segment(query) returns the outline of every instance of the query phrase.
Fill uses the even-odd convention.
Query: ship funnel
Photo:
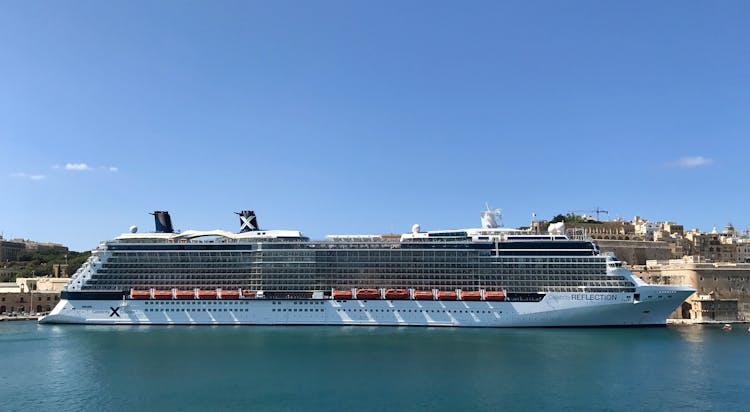
[[[151,214],[155,217],[155,228],[157,233],[173,233],[174,231],[172,224],[171,218],[168,211],[156,211]]]
[[[254,211],[244,210],[241,212],[235,214],[238,214],[240,218],[240,222],[241,226],[240,232],[244,233],[245,232],[255,231],[259,230],[256,216]]]

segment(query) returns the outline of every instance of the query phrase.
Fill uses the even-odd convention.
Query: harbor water
[[[3,351],[0,372],[0,395],[3,411],[255,410],[260,411],[507,410],[745,410],[750,403],[750,333],[744,325],[736,325],[733,331],[723,331],[720,326],[676,326],[663,328],[509,329],[357,327],[145,326],[121,327],[69,325],[41,325],[32,321],[0,322],[0,347]]]

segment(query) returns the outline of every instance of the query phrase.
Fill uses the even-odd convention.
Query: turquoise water
[[[527,410],[531,409],[590,410],[747,410],[750,400],[750,333],[744,325],[731,332],[724,332],[718,327],[679,327],[636,329],[468,329],[364,327],[166,327],[124,327],[61,325],[40,325],[34,322],[0,322],[0,394],[3,410],[19,411],[140,410],[349,410],[366,411],[399,410]]]

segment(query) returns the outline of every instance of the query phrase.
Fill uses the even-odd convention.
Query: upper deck
[[[502,290],[527,293],[577,290],[582,287],[605,291],[613,291],[632,287],[632,283],[621,276],[610,276],[607,257],[600,254],[597,246],[592,241],[566,235],[561,231],[544,234],[521,230],[490,227],[422,232],[416,224],[411,233],[396,235],[332,235],[323,240],[311,240],[298,231],[284,230],[261,230],[257,228],[236,233],[219,230],[174,232],[171,228],[153,233],[139,233],[135,230],[104,243],[86,264],[76,274],[66,290],[126,290],[130,288],[242,288],[277,291],[325,291],[335,288],[380,287],[452,290]]]
[[[552,225],[549,233],[538,233],[528,230],[501,228],[498,223],[501,218],[499,210],[491,210],[482,212],[482,227],[478,228],[426,231],[421,231],[420,225],[414,224],[410,233],[381,235],[366,234],[362,235],[328,235],[325,241],[313,241],[317,244],[324,242],[379,245],[383,242],[397,242],[402,244],[443,242],[452,242],[484,244],[505,242],[542,241],[592,241],[578,234],[565,233],[564,227]],[[275,242],[287,241],[296,242],[307,242],[311,241],[299,230],[263,230],[258,227],[256,216],[253,211],[244,211],[240,213],[241,231],[237,233],[219,229],[211,230],[187,230],[179,233],[173,230],[169,213],[164,211],[154,211],[156,231],[148,233],[138,233],[135,226],[131,227],[131,231],[117,236],[111,243],[187,243],[208,244]]]

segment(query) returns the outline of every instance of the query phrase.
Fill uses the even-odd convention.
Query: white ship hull
[[[637,293],[577,293],[549,292],[540,302],[446,301],[404,300],[280,300],[258,299],[216,300],[61,300],[50,314],[40,319],[42,323],[133,325],[324,325],[490,327],[629,326],[665,325],[667,317],[695,290],[687,287],[673,286],[640,286]]]

